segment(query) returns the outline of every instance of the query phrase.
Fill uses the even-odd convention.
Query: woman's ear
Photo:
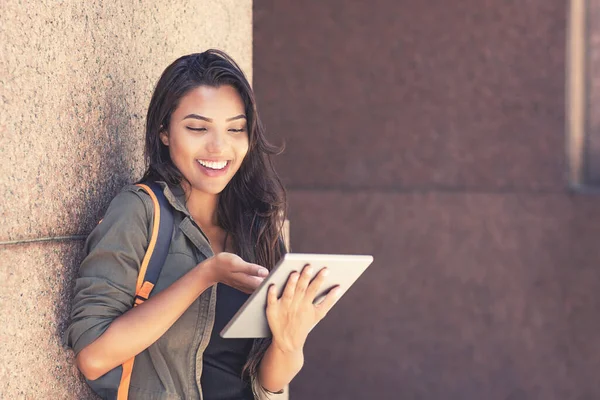
[[[161,127],[161,132],[160,130],[159,136],[162,142],[165,146],[169,146],[169,137],[168,133],[165,129]]]

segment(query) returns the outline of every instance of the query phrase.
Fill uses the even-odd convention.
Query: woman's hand
[[[200,266],[206,267],[211,281],[215,283],[222,283],[237,289],[245,293],[250,294],[257,288],[269,273],[267,269],[259,265],[246,262],[237,255],[230,253],[222,252],[212,257],[199,265]]]
[[[306,265],[301,274],[295,272],[290,275],[281,298],[277,298],[276,290],[274,285],[270,287],[268,293],[266,314],[273,337],[273,342],[283,353],[292,353],[301,351],[308,335],[314,327],[327,313],[332,307],[339,296],[340,291],[339,287],[332,288],[321,303],[314,304],[315,299],[328,273],[327,269],[323,268],[311,282],[312,266]]]

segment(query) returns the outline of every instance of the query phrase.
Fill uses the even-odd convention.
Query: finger
[[[304,294],[310,282],[312,275],[312,268],[311,266],[307,264],[303,269],[297,284],[295,294],[296,298],[304,296]]]
[[[235,272],[241,272],[252,276],[265,277],[269,275],[268,269],[257,264],[249,263],[244,261],[240,259],[236,266],[235,264]]]
[[[271,285],[268,290],[267,297],[267,307],[273,307],[277,305],[277,300],[278,302],[277,295],[276,287],[275,285]]]
[[[290,303],[293,299],[296,288],[297,283],[299,274],[297,272],[293,272],[289,277],[287,282],[282,296],[282,300],[285,302]]]
[[[217,255],[221,261],[229,265],[229,270],[233,272],[241,272],[245,273],[249,275],[267,277],[269,273],[268,269],[257,264],[247,262],[240,257],[234,254],[230,253],[224,253],[224,252]]]
[[[235,279],[234,286],[238,289],[248,294],[252,294],[258,287],[263,282],[264,278],[255,276],[251,276],[246,274],[236,274]]]
[[[319,290],[320,289],[329,273],[328,267],[323,267],[325,268],[321,269],[313,281],[311,282],[306,291],[306,297],[312,301],[314,301],[315,297],[316,297]]]
[[[266,277],[269,275],[269,271],[268,269],[257,264],[251,264],[252,266],[251,270],[255,271],[255,275],[259,277]]]
[[[320,320],[321,319],[326,316],[329,311],[335,304],[339,298],[341,294],[341,288],[338,286],[329,291],[327,295],[322,302],[315,306],[318,312]]]

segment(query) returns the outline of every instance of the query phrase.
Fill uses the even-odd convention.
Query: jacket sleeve
[[[118,194],[111,203],[103,219],[90,234],[85,245],[85,257],[81,264],[75,285],[70,324],[65,333],[65,343],[72,348],[76,354],[103,334],[114,319],[121,315],[132,307],[134,300],[136,283],[140,266],[148,245],[149,237],[149,228],[152,216],[140,194],[133,190],[125,190]]]

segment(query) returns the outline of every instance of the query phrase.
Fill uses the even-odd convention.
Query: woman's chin
[[[223,192],[223,191],[227,185],[228,184],[210,184],[202,183],[200,184],[196,184],[192,185],[194,191],[204,193],[202,194],[211,195],[218,195]]]

